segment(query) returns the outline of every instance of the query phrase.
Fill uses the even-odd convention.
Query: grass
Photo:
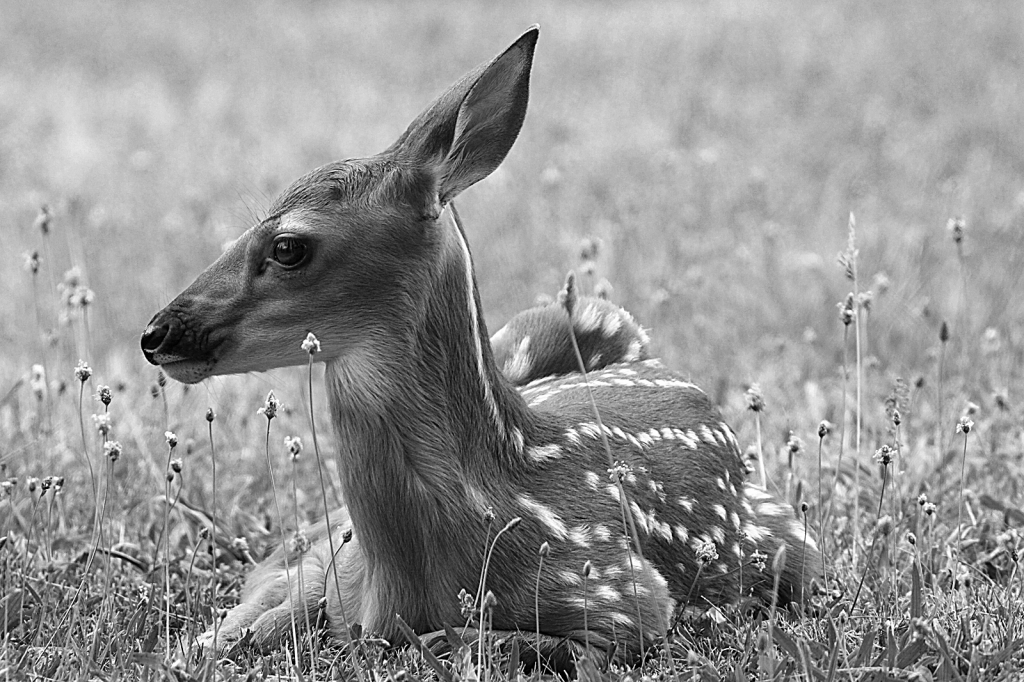
[[[1024,333],[1024,186],[1024,98],[1020,97],[1024,9],[1018,2],[792,2],[775,3],[519,3],[514,9],[481,3],[269,3],[43,2],[5,7],[0,40],[0,216],[7,255],[0,309],[0,480],[17,479],[0,498],[0,668],[7,677],[153,676],[171,670],[163,642],[204,630],[215,610],[233,604],[251,557],[261,557],[283,537],[266,460],[267,421],[256,412],[271,388],[282,402],[268,452],[276,467],[291,466],[280,438],[289,433],[310,439],[309,404],[325,405],[318,381],[309,393],[307,368],[209,381],[193,389],[161,381],[139,352],[137,338],[150,316],[188,283],[297,175],[323,162],[380,151],[452,79],[493,54],[532,22],[542,25],[529,115],[521,138],[500,171],[460,199],[490,325],[495,328],[541,293],[555,294],[585,237],[601,243],[590,285],[606,277],[618,301],[651,329],[655,354],[708,389],[743,442],[762,446],[771,490],[782,490],[789,431],[811,443],[822,419],[837,425],[822,441],[823,499],[818,499],[818,461],[795,458],[792,503],[807,502],[810,529],[824,519],[830,594],[817,598],[818,617],[758,619],[728,611],[686,620],[673,642],[680,675],[706,678],[905,679],[916,673],[939,679],[1002,679],[1020,673],[1022,575],[1011,555],[1021,523]],[[850,212],[856,215],[857,292],[873,291],[870,308],[857,307],[857,340],[834,307],[855,289],[834,257],[846,247]],[[387,652],[371,638],[357,659],[384,677],[434,675],[419,654]],[[324,514],[314,457],[295,462],[296,504],[307,522]],[[294,651],[263,658],[249,652],[224,675],[296,674]],[[342,648],[325,642],[302,674],[353,669]],[[181,471],[168,483],[166,430],[177,434]],[[756,418],[746,410],[745,390],[756,381],[768,406]],[[213,662],[190,661],[173,668],[182,677],[210,678]],[[206,409],[215,409],[218,488],[215,495]],[[886,472],[869,457],[884,444],[899,450]],[[109,410],[112,432],[102,439],[89,416]],[[92,365],[93,377],[80,386],[73,371],[80,358]],[[104,440],[122,443],[116,466],[103,459]],[[38,272],[20,269],[20,253],[39,252]],[[98,494],[109,484],[102,529],[96,527]],[[102,384],[113,389],[109,409],[94,399]],[[954,430],[966,410],[975,424],[967,435]],[[163,608],[164,576],[170,576],[171,612]],[[330,456],[323,458],[328,483],[337,478]],[[964,217],[961,242],[946,228]],[[101,550],[91,557],[93,533],[102,530]],[[666,674],[655,655],[645,671]],[[199,537],[217,516],[215,538]]]

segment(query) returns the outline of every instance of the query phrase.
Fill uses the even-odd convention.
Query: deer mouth
[[[212,375],[218,360],[214,352],[219,342],[211,343],[209,335],[196,335],[186,328],[177,317],[171,316],[161,319],[162,315],[158,314],[142,334],[140,341],[141,350],[149,363],[160,367],[171,377],[183,383],[197,383]]]

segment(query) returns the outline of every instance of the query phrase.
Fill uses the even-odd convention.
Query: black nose
[[[160,325],[151,324],[144,332],[141,338],[141,348],[148,361],[152,364],[157,364],[154,360],[153,356],[163,343],[167,337],[170,330],[169,325],[165,323]]]

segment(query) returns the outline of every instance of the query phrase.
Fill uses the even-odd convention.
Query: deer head
[[[467,245],[448,207],[454,197],[492,172],[504,159],[520,131],[527,107],[530,71],[539,28],[533,27],[494,60],[472,71],[422,112],[392,146],[376,156],[328,164],[295,181],[273,204],[267,218],[250,228],[182,293],[154,317],[140,339],[145,357],[179,381],[192,384],[210,376],[263,370],[308,362],[298,342],[313,330],[323,345],[318,360],[376,358],[373,349],[397,339],[415,343],[412,320],[422,319],[426,296],[449,279],[442,270],[448,261],[464,262],[461,280],[473,285]],[[471,297],[472,317],[479,314]]]

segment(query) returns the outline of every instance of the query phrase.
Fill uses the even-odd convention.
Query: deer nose
[[[158,325],[151,324],[143,333],[141,339],[141,348],[145,356],[150,363],[156,364],[153,359],[153,355],[165,340],[169,332],[169,324],[165,324]]]

